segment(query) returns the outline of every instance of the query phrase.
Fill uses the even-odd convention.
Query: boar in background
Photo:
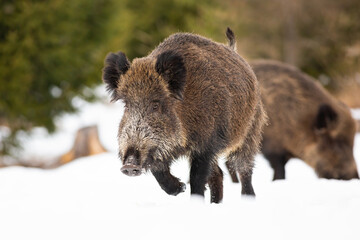
[[[353,154],[354,137],[356,132],[356,123],[352,117],[349,108],[344,104],[333,97],[316,81],[294,67],[278,62],[266,60],[253,61],[252,66],[260,83],[263,102],[269,117],[269,124],[264,130],[262,152],[269,161],[274,171],[274,179],[285,179],[285,165],[289,159],[293,157],[300,158],[313,168],[320,178],[348,180],[354,178],[359,178]]]
[[[261,150],[264,155],[269,161],[271,166],[274,170],[274,179],[285,179],[285,165],[290,158],[300,158],[312,167],[320,178],[348,180],[359,177],[353,154],[354,138],[356,131],[356,122],[352,117],[349,108],[329,94],[318,82],[295,67],[280,62],[269,60],[259,60],[250,62],[260,85],[262,101],[270,122],[264,127],[263,140]],[[233,34],[227,34],[230,49],[236,50],[236,42]],[[238,182],[237,176],[230,161],[227,165],[233,182]]]

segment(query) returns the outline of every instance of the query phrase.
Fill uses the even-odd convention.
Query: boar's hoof
[[[182,182],[180,182],[180,185],[178,191],[173,195],[176,195],[182,192],[185,192],[186,188],[186,184]]]
[[[179,182],[179,185],[175,188],[169,189],[165,189],[167,190],[163,189],[170,195],[171,195],[175,196],[182,192],[184,192],[186,189],[186,184],[185,184],[181,182]]]
[[[181,182],[180,183],[181,187],[181,191],[179,192],[185,192],[186,188],[186,184]]]
[[[138,166],[131,164],[126,164],[128,165],[124,165],[121,169],[121,172],[125,174],[125,175],[132,176],[137,176],[141,175],[141,168]]]

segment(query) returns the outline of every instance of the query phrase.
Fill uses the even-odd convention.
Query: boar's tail
[[[230,48],[235,51],[237,50],[236,47],[236,41],[234,32],[228,27],[227,28],[226,35],[228,39],[229,45]]]

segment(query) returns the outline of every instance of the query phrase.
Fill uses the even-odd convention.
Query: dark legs
[[[251,172],[247,173],[243,172],[240,176],[240,180],[242,185],[242,194],[247,195],[255,195],[252,185],[252,169]],[[230,174],[232,181],[232,182],[237,183],[239,182],[236,172],[236,168],[234,163],[231,161],[227,161],[226,164],[226,166]]]
[[[232,152],[227,156],[227,160],[226,164],[232,177],[233,182],[236,182],[237,178],[236,176],[236,172],[239,174],[242,187],[242,194],[256,196],[252,184],[252,175],[254,163],[254,158],[257,153],[259,149],[260,143],[262,139],[262,129],[263,125],[266,121],[264,111],[261,103],[256,110],[255,117],[244,141],[241,147],[238,148]]]
[[[240,192],[244,195],[248,195],[255,196],[255,193],[253,189],[252,182],[252,170],[249,172],[240,174],[240,179],[242,186],[242,192]]]
[[[282,164],[277,164],[276,167],[272,167],[274,168],[274,175],[273,180],[276,180],[285,179],[285,163],[280,163]]]
[[[163,168],[160,170],[151,170],[152,173],[158,182],[161,187],[167,194],[172,195],[176,195],[180,193],[185,191],[186,187],[185,183],[180,182],[179,179],[171,175],[169,166],[164,164]]]
[[[191,194],[196,194],[204,197],[205,186],[207,182],[210,188],[211,196],[211,202],[218,203],[222,200],[223,196],[223,175],[222,171],[213,160],[213,154],[206,154],[192,153],[191,156],[190,184],[191,188]],[[180,193],[185,191],[186,187],[184,183],[180,182],[178,178],[174,177],[170,172],[170,167],[165,163],[161,164],[163,165],[155,169],[150,170],[156,179],[163,190],[170,195],[176,195]]]
[[[208,183],[210,188],[211,200],[212,203],[218,203],[222,200],[223,196],[223,175],[222,171],[218,166],[213,153],[203,153],[193,152],[190,156],[191,165],[190,174],[190,178],[191,194],[196,194],[204,197],[205,187],[206,183]]]
[[[290,157],[286,156],[288,155],[284,153],[283,154],[273,153],[264,153],[265,157],[269,160],[270,164],[274,171],[274,175],[273,180],[276,180],[285,179],[285,165],[289,159]]]
[[[276,180],[285,179],[285,166],[288,161],[291,158],[285,154],[272,154],[274,153],[265,155],[274,171],[274,175],[273,180]],[[227,161],[226,166],[230,174],[232,181],[232,182],[237,183],[239,182],[236,172],[235,165],[233,162]]]
[[[215,162],[212,165],[212,169],[208,182],[210,190],[211,198],[211,202],[214,203],[218,203],[222,200],[223,196],[223,175],[222,171]]]
[[[274,172],[273,180],[276,180],[285,179],[285,166],[289,159],[294,156],[290,153],[290,152],[283,148],[281,143],[274,139],[268,138],[264,138],[263,141],[262,148],[262,152],[264,156],[269,162],[274,171]]]
[[[240,192],[244,195],[250,195],[255,196],[255,193],[253,189],[252,182],[252,172],[254,159],[253,157],[249,157],[245,155],[246,152],[241,151],[243,150],[238,149],[238,150],[232,153],[228,156],[227,166],[234,168],[232,169],[236,169],[239,174],[242,187],[242,192]],[[230,171],[229,169],[230,173],[231,175],[231,169]]]
[[[190,156],[191,167],[190,172],[190,178],[191,194],[197,194],[204,197],[205,185],[208,181],[211,169],[211,159],[213,158],[212,154],[193,152]]]

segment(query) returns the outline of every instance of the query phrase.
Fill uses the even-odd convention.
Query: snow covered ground
[[[116,142],[117,126],[122,114],[122,103],[110,104],[101,103],[87,104],[78,99],[73,102],[83,109],[79,114],[64,116],[57,121],[59,132],[49,137],[43,129],[35,129],[31,137],[24,137],[25,149],[21,156],[25,158],[34,158],[44,159],[57,156],[67,151],[72,146],[75,132],[80,127],[98,123],[101,140],[110,153],[79,159],[57,169],[45,170],[14,167],[0,169],[0,240],[27,239],[48,240],[65,239],[227,239],[297,239],[360,239],[360,180],[344,181],[318,179],[312,169],[299,160],[291,160],[286,167],[287,180],[272,182],[272,171],[265,159],[261,155],[257,156],[253,179],[254,188],[257,195],[256,199],[241,198],[241,186],[231,182],[222,160],[220,161],[225,174],[223,203],[218,205],[209,203],[209,194],[207,190],[205,201],[190,197],[189,184],[186,191],[175,197],[169,196],[161,190],[154,178],[149,174],[134,178],[127,177],[119,172],[121,166],[116,154]],[[173,167],[173,174],[184,182],[188,182],[188,165],[186,159],[180,159]],[[355,141],[355,157],[360,167],[360,134]]]

